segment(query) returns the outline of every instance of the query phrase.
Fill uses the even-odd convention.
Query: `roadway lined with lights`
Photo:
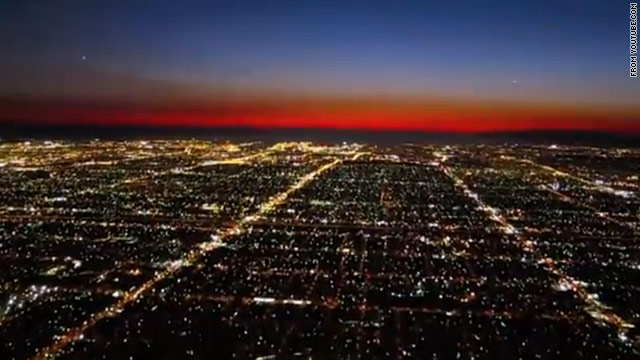
[[[588,292],[581,281],[570,276],[560,269],[552,259],[544,257],[536,251],[534,242],[526,238],[517,228],[513,226],[500,214],[500,210],[490,206],[483,201],[478,194],[474,192],[466,185],[464,181],[453,173],[445,164],[448,158],[445,154],[434,152],[434,156],[440,160],[435,165],[454,182],[455,185],[461,189],[465,196],[471,199],[485,212],[486,212],[491,220],[499,224],[501,231],[507,235],[515,235],[521,243],[523,250],[533,255],[538,259],[538,263],[544,265],[544,269],[558,278],[558,286],[564,290],[570,290],[576,294],[586,305],[585,311],[597,322],[607,324],[615,329],[620,340],[625,343],[631,345],[635,345],[628,336],[628,331],[635,326],[626,321],[597,299],[595,295]]]
[[[285,191],[272,197],[260,206],[258,210],[253,214],[246,216],[231,226],[211,236],[211,240],[197,245],[182,258],[172,262],[163,270],[157,273],[153,277],[134,289],[123,293],[115,303],[99,312],[93,314],[79,326],[74,327],[65,333],[55,337],[53,343],[39,350],[31,359],[36,360],[43,360],[56,356],[70,344],[82,338],[84,333],[103,319],[114,317],[123,312],[127,307],[135,302],[152,289],[160,282],[175,274],[185,267],[192,265],[213,250],[225,245],[224,240],[231,236],[243,233],[249,225],[285,202],[291,194],[304,187],[320,175],[342,163],[343,159],[336,159],[299,178],[299,180]],[[357,160],[364,153],[355,153],[350,160]],[[271,148],[260,153],[271,152]]]
[[[624,197],[628,196],[629,192],[622,190],[617,190],[609,186],[604,185],[591,180],[576,176],[569,173],[550,166],[538,163],[533,161],[529,159],[519,159],[514,157],[508,156],[502,156],[503,159],[509,160],[526,164],[534,166],[544,170],[551,173],[556,176],[568,178],[574,180],[583,184],[588,185],[596,189],[601,192],[618,196]]]
[[[547,165],[540,164],[528,159],[519,159],[508,156],[504,156],[501,158],[513,161],[523,163],[537,167],[551,173],[553,175],[559,177],[565,177],[579,182],[603,193],[624,197],[630,196],[630,192],[621,190],[617,190],[609,186],[603,185],[591,180],[576,176]],[[617,224],[631,229],[635,231],[635,228],[624,222],[607,215],[596,208],[583,202],[581,202],[563,193],[546,186],[542,186],[541,189],[550,192],[564,201],[580,207],[586,208],[594,212],[607,220]]]
[[[189,171],[203,166],[220,165],[240,165],[248,163],[250,161],[261,159],[273,153],[277,149],[276,145],[262,150],[256,153],[236,158],[212,160],[186,167],[174,168],[142,175],[131,178],[121,180],[111,184],[106,188],[114,189],[120,186],[134,183],[177,172]],[[79,192],[79,196],[88,193],[94,193],[101,189],[88,188]],[[139,160],[137,159],[125,159],[124,161]],[[109,165],[115,165],[119,162],[115,162]]]

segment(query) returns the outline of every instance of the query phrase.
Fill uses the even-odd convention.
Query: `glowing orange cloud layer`
[[[379,130],[477,132],[515,130],[557,129],[570,130],[596,130],[640,132],[640,118],[627,110],[615,109],[530,105],[496,104],[477,102],[423,102],[417,101],[288,99],[263,101],[247,100],[221,101],[213,105],[201,106],[154,105],[86,104],[45,101],[6,101],[0,104],[0,119],[6,121],[51,124],[126,125],[288,128],[356,129]]]

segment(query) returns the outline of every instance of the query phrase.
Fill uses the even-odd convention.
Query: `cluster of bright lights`
[[[543,264],[545,269],[560,279],[553,288],[558,291],[571,291],[578,295],[582,301],[586,304],[586,312],[599,323],[609,325],[616,329],[619,339],[624,342],[629,344],[632,342],[627,335],[628,330],[634,327],[634,325],[626,321],[614,313],[606,306],[599,301],[597,294],[589,293],[586,289],[586,284],[575,279],[569,276],[559,269],[551,258],[542,258],[540,255],[538,263]],[[445,164],[447,157],[438,153],[433,154],[440,159],[440,167],[445,174],[462,190],[465,195],[476,203],[480,209],[486,212],[491,220],[501,225],[500,228],[507,235],[521,233],[503,217],[498,210],[484,203],[477,193],[470,190],[461,178],[456,176]],[[535,243],[523,236],[519,236],[522,246],[525,251],[535,253]],[[548,168],[559,175],[564,176],[566,175],[552,168]]]
[[[210,241],[198,244],[181,259],[170,262],[162,271],[158,272],[149,280],[132,290],[117,294],[115,303],[103,310],[93,314],[82,324],[57,337],[53,344],[40,350],[32,359],[47,359],[60,353],[67,345],[81,338],[86,331],[97,324],[100,320],[118,315],[127,307],[138,300],[141,296],[150,291],[161,281],[175,274],[183,268],[192,265],[211,251],[223,245],[226,238],[244,232],[252,222],[284,203],[291,194],[308,184],[321,174],[340,164],[343,160],[337,159],[303,176],[294,184],[285,191],[271,198],[259,207],[256,213],[246,216],[232,226],[213,235]],[[353,161],[363,154],[357,153],[352,157]],[[268,299],[262,299],[258,298],[257,302],[263,302]]]

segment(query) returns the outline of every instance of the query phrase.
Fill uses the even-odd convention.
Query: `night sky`
[[[0,121],[48,124],[108,124],[339,128],[444,131],[472,131],[554,129],[640,131],[640,80],[629,78],[629,1],[613,0],[467,1],[328,1],[240,1],[133,1],[31,1],[0,1]]]

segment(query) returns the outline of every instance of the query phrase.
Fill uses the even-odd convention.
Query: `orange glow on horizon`
[[[303,101],[295,102],[265,103],[247,102],[221,103],[207,107],[184,109],[175,106],[166,108],[137,106],[120,106],[116,105],[102,106],[82,104],[48,102],[0,103],[0,119],[11,122],[50,125],[64,124],[83,125],[131,125],[185,127],[245,127],[271,129],[296,128],[343,129],[392,131],[479,132],[533,130],[591,130],[640,132],[640,119],[626,111],[601,109],[581,109],[568,107],[497,105],[482,103],[399,103]]]

